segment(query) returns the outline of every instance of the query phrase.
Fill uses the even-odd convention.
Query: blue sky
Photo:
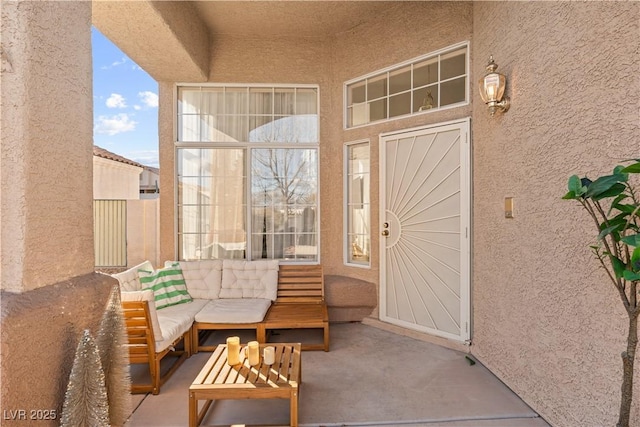
[[[158,167],[158,85],[149,75],[96,29],[92,27],[93,69],[94,122],[94,144],[100,147],[145,165]]]

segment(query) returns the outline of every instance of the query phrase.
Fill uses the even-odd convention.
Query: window
[[[177,93],[177,213],[178,259],[277,259],[307,261],[318,261],[318,225],[318,90],[316,86],[290,87],[260,86],[180,86]]]
[[[347,264],[370,266],[370,161],[370,154],[369,141],[349,143],[345,145],[345,205],[345,238],[345,260]]]
[[[463,104],[468,102],[468,73],[467,69],[468,45],[464,43],[447,49],[420,57],[384,70],[378,71],[368,76],[355,79],[345,84],[345,127],[348,128]]]

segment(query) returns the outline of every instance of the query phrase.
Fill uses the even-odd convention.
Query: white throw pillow
[[[152,264],[148,261],[144,261],[144,262],[129,269],[120,273],[112,274],[112,277],[116,278],[120,284],[120,288],[121,292],[125,291],[127,292],[138,291],[142,290],[142,288],[139,277],[138,272],[139,269],[153,271],[154,269]]]

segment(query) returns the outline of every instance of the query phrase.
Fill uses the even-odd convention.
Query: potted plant
[[[632,400],[635,355],[638,342],[638,317],[640,313],[639,289],[640,281],[640,206],[638,182],[630,182],[630,174],[640,174],[640,159],[636,159],[626,166],[616,166],[612,174],[599,177],[593,181],[586,177],[570,176],[568,183],[568,193],[562,198],[576,201],[581,204],[591,217],[597,230],[597,244],[590,247],[606,272],[628,315],[628,329],[626,350],[622,352],[623,372],[620,409],[617,427],[628,427]]]

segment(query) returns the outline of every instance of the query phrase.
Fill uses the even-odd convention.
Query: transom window
[[[180,86],[177,92],[177,211],[178,255],[181,260],[226,258],[249,259],[277,259],[301,261],[318,261],[318,134],[318,86],[279,87],[275,86],[212,86]]]
[[[468,102],[468,45],[465,43],[437,52],[416,58],[401,64],[350,81],[345,84],[345,127],[348,128],[463,104]]]
[[[178,89],[178,132],[177,141],[182,142],[260,142],[306,143],[317,143],[319,139],[318,132],[318,112],[317,87],[249,87],[208,86],[204,87],[182,87]]]

